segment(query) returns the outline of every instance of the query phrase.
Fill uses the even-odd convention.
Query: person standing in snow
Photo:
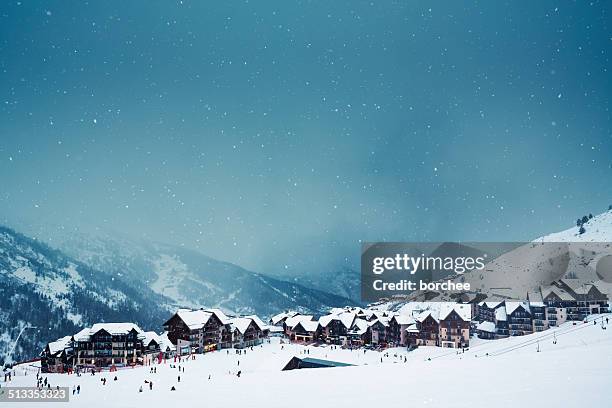
[[[179,374],[178,379],[179,384],[180,382],[180,380],[181,378]]]

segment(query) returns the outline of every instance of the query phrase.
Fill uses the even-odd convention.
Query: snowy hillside
[[[328,347],[306,347],[294,344],[281,346],[276,339],[241,356],[225,350],[196,356],[196,360],[182,361],[181,366],[186,370],[179,375],[178,369],[170,367],[171,362],[155,365],[158,373],[152,374],[148,366],[80,377],[62,374],[45,375],[52,386],[81,387],[81,393],[72,397],[70,403],[56,406],[87,407],[164,407],[171,406],[194,407],[206,406],[283,407],[289,405],[299,407],[365,407],[376,401],[377,406],[486,407],[512,407],[527,406],[552,407],[610,406],[612,399],[608,391],[612,360],[612,330],[602,330],[600,315],[595,323],[569,323],[542,333],[491,341],[473,339],[473,347],[464,353],[453,350],[423,346],[412,352],[401,349],[391,349],[384,353],[373,351],[332,349]],[[327,359],[352,364],[356,366],[280,371],[292,356]],[[31,386],[35,384],[36,367],[18,367],[12,386]],[[236,374],[239,369],[243,373],[239,379]],[[106,376],[106,386],[99,380]]]
[[[585,233],[581,234],[579,232],[579,227],[575,226],[566,230],[541,237],[533,241],[556,242],[612,242],[612,211],[608,211],[606,212],[595,216],[584,224]]]
[[[612,280],[603,277],[598,269],[598,263],[602,258],[612,255],[612,210],[589,219],[583,226],[585,230],[581,235],[577,226],[561,232],[541,237],[505,253],[487,262],[483,271],[474,271],[452,277],[453,282],[470,282],[471,290],[493,297],[524,299],[527,293],[537,291],[542,287],[548,286],[554,281],[564,278],[577,279],[581,281],[597,282],[598,288],[612,296]],[[451,293],[439,292],[436,296],[431,291],[427,295],[427,300],[438,301],[451,301]],[[396,304],[407,300],[425,300],[422,292],[415,292],[406,298],[395,300]],[[609,270],[608,276],[612,276]]]
[[[345,306],[354,303],[349,299],[338,294],[312,289],[299,284],[253,272],[231,263],[217,260],[190,249],[163,243],[132,239],[118,234],[103,234],[96,236],[85,234],[71,234],[64,237],[56,237],[56,243],[64,252],[97,269],[105,271],[130,281],[134,285],[154,292],[169,300],[165,306],[169,308],[184,307],[198,308],[203,306],[222,309],[227,312],[242,314],[256,314],[266,317],[287,309],[299,310],[305,313],[323,313],[331,307]]]
[[[275,276],[283,280],[292,281],[301,285],[328,292],[333,293],[351,300],[353,305],[358,305],[362,304],[361,295],[361,275],[359,271],[346,267],[338,267],[334,269],[319,271],[312,271],[307,274],[303,274],[296,276],[293,274],[280,274]]]
[[[28,326],[36,327],[23,336],[13,356],[13,361],[36,357],[46,342],[53,340],[69,332],[76,332],[83,326],[95,322],[129,318],[143,327],[159,329],[159,325],[169,314],[162,306],[167,301],[153,292],[135,288],[123,279],[89,267],[41,243],[14,232],[8,228],[0,227],[0,362],[4,360],[14,341],[22,328]]]

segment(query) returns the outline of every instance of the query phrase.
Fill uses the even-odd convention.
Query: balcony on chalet
[[[511,317],[513,318],[509,318],[509,322],[513,323],[514,324],[531,324],[531,318],[527,317]]]

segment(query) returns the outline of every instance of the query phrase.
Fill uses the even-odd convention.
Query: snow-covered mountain
[[[98,269],[121,276],[137,285],[146,287],[169,300],[167,307],[199,307],[203,306],[219,308],[230,313],[249,314],[253,313],[266,317],[287,309],[295,309],[308,313],[322,314],[331,307],[344,306],[352,303],[350,299],[334,292],[312,289],[296,283],[250,271],[231,263],[217,260],[190,249],[168,244],[133,239],[115,234],[107,234],[96,236],[77,234],[66,237],[57,244],[62,250],[77,259]]]
[[[69,333],[74,333],[84,326],[97,321],[122,321],[128,319],[137,323],[144,328],[159,330],[159,325],[170,312],[162,307],[167,301],[153,291],[133,286],[126,280],[90,267],[57,251],[38,241],[29,238],[4,227],[0,227],[0,362],[7,357],[21,329],[30,326],[21,338],[14,353],[10,358],[17,360],[36,357],[45,343]]]
[[[280,279],[292,281],[305,286],[335,294],[344,297],[349,298],[352,302],[351,304],[357,306],[362,304],[361,295],[361,276],[359,271],[346,267],[339,267],[334,269],[319,271],[313,271],[307,274],[302,274],[297,276],[293,275],[276,275]]]

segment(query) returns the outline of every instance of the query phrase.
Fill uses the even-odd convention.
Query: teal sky
[[[304,272],[357,264],[361,240],[426,241],[522,241],[571,226],[579,215],[602,212],[612,203],[612,130],[610,114],[611,2],[523,2],[321,1],[165,1],[22,1],[0,3],[0,221],[52,239],[55,229],[109,229],[199,249],[210,255],[260,271]]]

